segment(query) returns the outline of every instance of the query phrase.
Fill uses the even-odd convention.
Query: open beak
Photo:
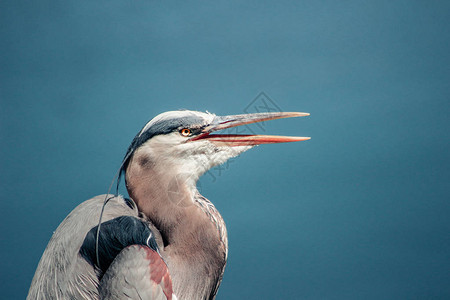
[[[250,135],[228,134],[210,134],[213,132],[238,126],[277,119],[294,117],[309,116],[309,113],[293,112],[273,112],[271,113],[259,113],[223,116],[216,116],[211,124],[204,128],[201,134],[191,139],[191,141],[202,140],[207,140],[216,144],[224,144],[227,146],[252,146],[261,144],[265,144],[291,142],[309,140],[311,137],[296,137],[284,136],[262,135]]]

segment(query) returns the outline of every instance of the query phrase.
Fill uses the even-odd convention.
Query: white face
[[[141,146],[139,151],[142,151],[156,162],[158,166],[179,174],[192,174],[192,180],[197,181],[201,175],[214,166],[221,164],[234,157],[253,147],[251,146],[238,146],[232,147],[223,143],[219,144],[206,140],[189,141],[190,136],[184,136],[179,132],[173,132],[168,134],[155,136]]]

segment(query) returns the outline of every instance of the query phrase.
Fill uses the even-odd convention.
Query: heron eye
[[[191,135],[191,130],[187,128],[185,128],[180,131],[181,135],[186,137]]]

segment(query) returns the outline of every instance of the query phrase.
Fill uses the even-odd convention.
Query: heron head
[[[212,167],[225,162],[229,159],[238,155],[256,145],[262,144],[300,141],[310,139],[305,137],[294,137],[259,135],[215,134],[215,132],[242,125],[282,118],[305,116],[310,114],[291,112],[261,113],[223,116],[219,116],[209,113],[186,110],[182,111],[171,111],[160,114],[148,122],[136,136],[132,142],[125,157],[122,169],[126,171],[131,161],[143,168],[159,170],[157,173],[188,174],[194,184],[201,175]]]

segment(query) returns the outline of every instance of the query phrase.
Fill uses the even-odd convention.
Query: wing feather
[[[159,254],[149,247],[140,245],[133,245],[125,248],[118,254],[100,281],[99,288],[100,299],[110,299],[114,300],[125,299],[141,299],[164,300],[175,300],[176,298],[173,294],[172,283],[167,266]]]

